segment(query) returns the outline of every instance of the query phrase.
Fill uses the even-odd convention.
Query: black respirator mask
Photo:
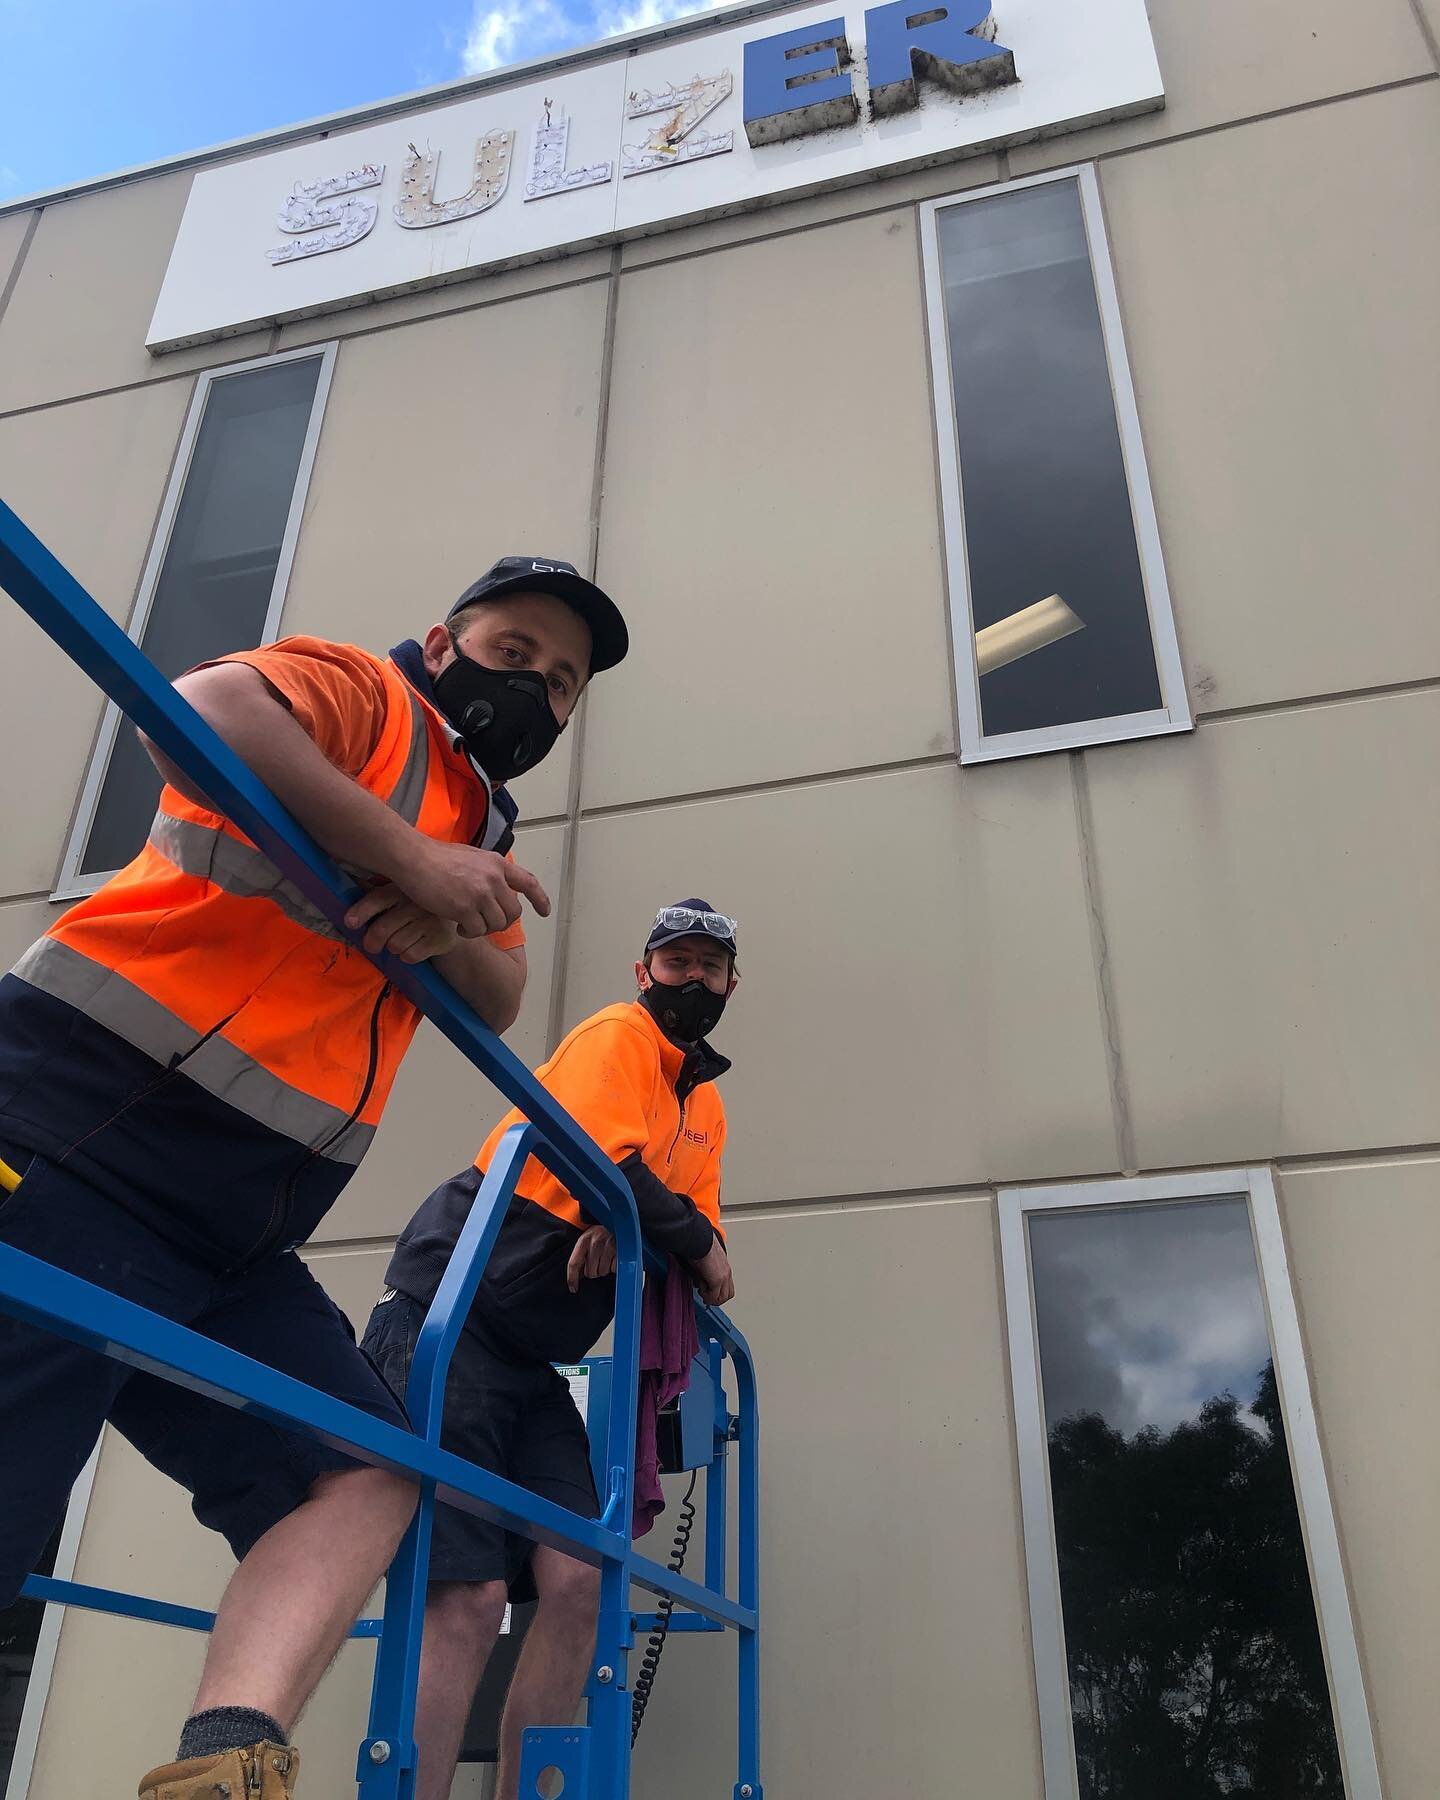
[[[642,991],[639,999],[666,1035],[683,1043],[695,1043],[712,1032],[722,1016],[728,995],[711,991],[702,980],[696,979],[679,985],[660,982],[652,977],[651,985]]]
[[[432,681],[436,700],[472,758],[492,782],[504,782],[537,765],[553,747],[562,729],[552,710],[546,679],[536,671],[489,668],[464,653],[451,633],[456,659]]]

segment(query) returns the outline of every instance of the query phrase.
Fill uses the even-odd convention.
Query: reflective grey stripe
[[[327,918],[290,882],[260,850],[216,828],[157,812],[149,836],[150,845],[186,874],[208,880],[236,897],[268,899],[299,926],[333,942],[346,941]],[[395,786],[385,803],[412,827],[417,825],[428,780],[429,737],[419,700],[410,694],[411,738],[406,758]],[[363,883],[368,874],[347,867],[347,872]]]
[[[76,1008],[162,1065],[183,1056],[183,1074],[215,1097],[231,1105],[256,1122],[338,1162],[358,1165],[375,1134],[373,1125],[346,1122],[349,1114],[284,1082],[219,1035],[198,1039],[195,1029],[121,975],[53,938],[43,938],[26,952],[12,971],[20,979]]]
[[[404,821],[413,827],[418,823],[428,779],[429,761],[429,734],[421,703],[413,693],[408,693],[411,719],[411,737],[405,764],[386,802]]]
[[[319,936],[339,942],[342,936],[324,915],[289,881],[261,851],[232,837],[218,829],[157,812],[149,836],[150,845],[186,874],[208,880],[234,897],[270,899],[290,920]]]

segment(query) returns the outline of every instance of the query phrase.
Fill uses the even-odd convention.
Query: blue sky
[[[125,0],[0,0],[0,201],[176,154],[707,9],[703,0],[346,0]]]

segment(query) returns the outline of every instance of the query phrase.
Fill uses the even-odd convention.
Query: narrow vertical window
[[[1010,1191],[1003,1198],[1006,1272],[1026,1506],[1025,1522],[1046,1755],[1047,1800],[1149,1800],[1152,1795],[1303,1795],[1318,1800],[1361,1800],[1374,1759],[1339,1556],[1298,1350],[1299,1340],[1269,1185],[1242,1175],[1240,1192],[1214,1182],[1107,1183],[1090,1188]],[[1347,1789],[1339,1728],[1344,1700],[1351,1784]],[[1256,1252],[1265,1209],[1272,1268]],[[1293,1339],[1270,1326],[1285,1317]]]
[[[201,661],[267,641],[276,635],[333,355],[329,348],[242,365],[201,377],[130,630],[148,656],[172,679]],[[160,780],[137,738],[112,705],[106,712],[61,877],[60,893],[88,890],[135,855],[145,839],[160,791]]]
[[[1190,724],[1092,174],[1082,171],[927,205],[925,237],[928,294],[964,759],[972,761],[1185,728]]]

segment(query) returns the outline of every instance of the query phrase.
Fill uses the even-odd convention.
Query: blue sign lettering
[[[836,126],[854,123],[860,110],[847,69],[852,59],[842,16],[822,23],[750,41],[743,46],[743,116],[747,137],[752,147]]]
[[[865,10],[870,94],[874,115],[880,117],[914,108],[919,102],[918,78],[926,78],[963,95],[1017,80],[1012,52],[993,41],[995,25],[989,0],[961,0],[928,8],[911,0],[901,0]]]

